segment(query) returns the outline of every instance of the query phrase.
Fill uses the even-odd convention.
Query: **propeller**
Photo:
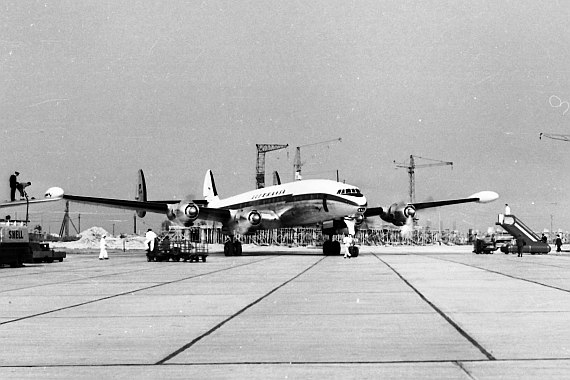
[[[413,216],[410,216],[406,218],[406,220],[405,224],[400,227],[400,233],[402,237],[410,237],[413,232],[414,228],[413,221]]]

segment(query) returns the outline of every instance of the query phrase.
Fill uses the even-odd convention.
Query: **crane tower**
[[[294,180],[300,180],[302,179],[301,172],[302,167],[301,156],[301,148],[303,147],[307,147],[316,145],[327,144],[335,142],[340,142],[342,141],[341,137],[336,139],[329,140],[298,146],[297,145],[296,150],[294,164],[294,169],[295,173],[294,176]]]
[[[410,159],[409,164],[399,164],[395,162],[397,168],[404,168],[408,170],[409,178],[409,191],[410,203],[415,203],[415,169],[420,168],[436,166],[453,165],[453,162],[444,161],[436,160],[425,158],[418,156],[410,155]],[[433,163],[416,165],[414,158],[426,160],[435,161]]]
[[[288,144],[283,145],[281,144],[256,144],[257,150],[256,176],[256,189],[265,188],[265,153],[281,149],[284,149],[288,147]]]
[[[539,138],[539,139],[543,139],[541,138],[544,137],[555,140],[560,140],[570,142],[570,135],[564,134],[554,134],[544,133],[540,133]]]

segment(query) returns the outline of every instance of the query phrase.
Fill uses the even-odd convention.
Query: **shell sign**
[[[6,226],[0,228],[0,243],[29,243],[29,237],[27,228],[18,227],[14,226]]]

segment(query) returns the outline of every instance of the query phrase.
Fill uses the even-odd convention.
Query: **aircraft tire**
[[[332,241],[330,240],[325,240],[323,244],[323,254],[326,256],[331,255],[332,245]]]
[[[234,254],[234,246],[232,242],[230,241],[228,241],[224,243],[224,255],[227,256],[233,256]]]
[[[335,255],[340,255],[341,251],[341,247],[340,242],[336,241],[335,241],[333,242],[332,243],[332,254]]]
[[[234,241],[234,255],[239,256],[243,255],[242,254],[242,245],[240,241],[236,241],[235,243]]]
[[[359,253],[359,248],[355,246],[351,246],[350,248],[349,246],[349,250],[351,257],[358,257]]]

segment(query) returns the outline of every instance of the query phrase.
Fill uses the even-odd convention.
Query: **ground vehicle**
[[[29,244],[32,251],[32,262],[36,263],[43,262],[51,263],[57,259],[61,263],[66,256],[66,252],[59,252],[49,248],[49,243],[31,242]]]
[[[8,264],[12,267],[20,267],[25,262],[31,262],[32,258],[32,251],[30,247],[28,230],[25,223],[16,221],[5,221],[0,223],[0,264]]]
[[[168,234],[160,239],[155,239],[154,251],[147,250],[147,261],[167,261],[171,260],[176,262],[181,261],[197,262],[201,259],[204,263],[208,254],[208,245],[204,243],[194,242],[182,237],[176,236],[171,240]]]
[[[483,237],[485,238],[476,238],[474,241],[474,252],[477,254],[492,254],[499,248],[496,243],[496,241],[494,237],[488,236]]]

